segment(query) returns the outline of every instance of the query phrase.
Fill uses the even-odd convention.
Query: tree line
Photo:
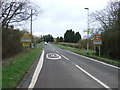
[[[23,25],[23,22],[28,21],[30,18],[32,14],[33,18],[34,20],[41,12],[42,14],[42,11],[40,7],[39,7],[35,4],[26,0],[20,1],[20,2],[16,0],[13,0],[9,2],[7,1],[2,1],[0,2],[0,6],[2,6],[2,58],[5,59],[3,58],[8,58],[13,56],[23,51],[23,47],[21,41],[20,43],[20,38],[22,35],[24,31],[19,31],[21,30],[14,29],[14,25],[19,25],[17,26]],[[32,9],[32,13],[31,12]]]
[[[5,2],[5,1],[1,3],[2,9],[2,49],[3,47],[2,53],[3,58],[15,55],[17,53],[21,52],[22,50],[22,46],[20,42],[20,37],[22,33],[21,31],[17,30],[14,29],[14,24],[16,23],[20,23],[29,20],[29,19],[31,16],[31,15],[35,17],[40,13],[42,13],[41,9],[37,6],[31,3],[26,1],[20,2],[16,2],[16,0],[12,0],[11,2]],[[102,56],[107,57],[114,59],[120,59],[120,37],[120,2],[118,1],[111,1],[113,2],[109,2],[108,6],[104,9],[99,11],[96,11],[90,14],[91,18],[90,20],[91,22],[90,26],[94,25],[90,29],[91,33],[91,37],[96,34],[101,34],[102,41],[103,45],[101,47],[101,52]],[[77,43],[78,42],[80,43],[80,47],[82,47],[86,48],[86,45],[87,41],[85,40],[81,40],[81,36],[79,32],[74,32],[71,28],[70,30],[66,30],[64,37],[57,37],[56,41],[59,42]],[[49,42],[53,42],[54,40],[53,36],[49,34],[42,37],[42,39],[37,38],[37,41],[40,42],[43,40]],[[90,48],[93,47],[90,39]],[[31,13],[31,8],[33,11],[32,15]],[[94,26],[97,26],[99,28],[94,28]],[[12,28],[9,28],[10,27]]]
[[[64,41],[63,37],[57,37],[56,40],[58,42],[63,42]]]
[[[81,36],[79,32],[77,32],[75,33],[71,28],[69,31],[68,29],[64,35],[64,41],[66,42],[73,43],[77,43],[80,39],[81,41]]]
[[[57,37],[56,40],[58,42],[63,42],[74,43],[78,43],[79,40],[81,40],[81,36],[79,32],[77,32],[75,33],[71,28],[70,30],[66,30],[66,32],[64,34],[64,38],[62,37]]]
[[[49,34],[47,35],[46,35],[42,37],[43,39],[43,41],[49,42],[53,42],[54,40],[53,36]]]
[[[100,34],[101,33],[102,38],[101,36],[103,43],[102,41],[103,45],[101,47],[101,53],[104,57],[113,58],[111,59],[116,59],[120,60],[120,1],[111,1],[106,8],[100,11],[93,12],[91,15],[91,22],[93,22],[94,26],[96,22],[99,26],[97,27],[100,27],[91,31],[95,34],[98,33]]]

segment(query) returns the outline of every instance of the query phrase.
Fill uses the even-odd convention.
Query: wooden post
[[[94,56],[96,52],[96,46],[94,44]]]
[[[32,34],[32,8],[31,10],[31,18],[30,29],[31,38],[31,42],[30,47],[32,48],[33,39]]]
[[[99,46],[99,57],[101,53],[100,48],[100,44]]]

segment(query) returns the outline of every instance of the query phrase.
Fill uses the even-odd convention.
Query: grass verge
[[[9,61],[11,62],[7,61],[10,63],[6,66],[3,66],[2,71],[2,77],[3,75],[2,79],[3,83],[2,81],[2,88],[16,88],[18,84],[22,78],[23,76],[28,70],[39,54],[42,50],[43,46],[41,43],[38,48],[34,48],[34,49],[28,52],[25,52],[15,56],[12,61],[13,62]]]
[[[87,54],[85,49],[78,49],[70,47],[57,44],[53,44],[56,46],[66,50],[71,50],[76,53],[82,55],[96,59],[106,62],[112,64],[119,66],[120,66],[120,61],[110,59],[97,56],[93,55],[94,51],[90,50],[89,51],[89,55]]]
[[[75,50],[75,48],[70,47],[57,44],[54,44],[54,45],[63,49],[70,50]]]
[[[93,58],[99,60],[103,61],[107,63],[112,64],[119,66],[120,65],[120,61],[110,59],[106,58],[105,58],[98,56],[92,55],[94,54],[90,51],[88,56],[87,53],[84,53],[80,51],[72,51],[78,54],[82,55]]]

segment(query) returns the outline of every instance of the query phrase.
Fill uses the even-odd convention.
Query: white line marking
[[[68,58],[61,54],[59,54],[67,60],[70,60]]]
[[[120,69],[119,67],[108,64],[94,59],[92,58],[91,58],[81,55],[68,51],[66,51],[73,54],[79,56],[83,57],[96,62],[109,66],[117,69]]]
[[[75,65],[75,66],[86,74],[90,77],[96,81],[104,87],[108,89],[108,90],[112,90],[113,89],[109,89],[111,88],[96,78],[86,71],[79,66],[77,65]]]
[[[35,71],[32,78],[31,82],[28,88],[34,88],[34,86],[38,78],[40,72],[42,68],[44,59],[44,49],[43,51],[40,58]]]
[[[62,58],[59,54],[55,53],[48,53],[47,55],[46,53],[46,58],[49,59],[53,60],[57,59],[61,59]]]
[[[55,52],[60,53],[58,51]]]

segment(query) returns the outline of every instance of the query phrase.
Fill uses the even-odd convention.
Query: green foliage
[[[119,32],[118,30],[116,34],[116,31],[114,29],[112,30],[108,30],[103,33],[102,36],[103,43],[102,48],[102,52],[103,56],[104,56],[115,59],[120,59],[120,55],[119,57],[120,53],[120,41],[119,43],[120,37],[120,29]]]
[[[73,43],[74,41],[74,31],[72,31],[72,28],[71,30],[67,30],[65,34],[64,35],[65,42],[68,42],[71,43],[69,42]]]
[[[87,49],[87,40],[85,39],[81,40],[79,40],[80,49],[81,48]]]
[[[70,50],[78,54],[82,55],[96,59],[104,61],[111,64],[118,65],[116,66],[120,65],[120,61],[110,59],[97,56],[93,55],[94,51],[93,50],[89,50],[89,55],[87,54],[87,50],[85,49],[80,49],[72,48],[68,46],[58,45],[60,44],[54,44],[54,45],[63,49]]]
[[[101,33],[102,37],[103,45],[101,47],[101,53],[104,57],[108,57],[108,58],[120,60],[120,2],[118,1],[113,1],[111,2],[110,2],[106,8],[104,10],[95,12],[92,17],[94,17],[94,21],[96,21],[100,23],[99,27],[100,26],[101,26],[99,30],[99,32],[103,32]]]
[[[64,41],[66,42],[73,43],[77,43],[81,38],[81,34],[80,36],[79,32],[76,32],[76,34],[73,30],[72,32],[72,28],[71,30],[67,30],[65,34],[64,35]]]
[[[2,33],[2,58],[10,57],[22,51],[22,43],[20,42],[20,38],[22,34],[20,31],[11,29],[7,29],[3,28]]]
[[[54,40],[53,36],[49,34],[44,36],[43,35],[44,41],[49,42],[53,42]]]
[[[106,31],[102,32],[102,37],[103,41],[102,52],[103,55],[113,59],[117,59],[120,60],[120,24],[119,26],[120,22],[119,24],[120,20],[120,2],[112,2],[114,3],[110,3],[110,7],[114,8],[112,9],[114,10],[110,10],[108,11],[110,15],[108,16],[116,17],[111,19],[113,20],[109,20],[108,25],[110,25],[106,28],[104,28],[105,30]]]
[[[79,32],[77,32],[76,31],[75,36],[74,42],[77,43],[80,39],[81,41],[81,36]]]
[[[58,36],[56,40],[58,42],[60,42],[60,38]]]
[[[70,50],[74,50],[75,48],[70,47],[58,44],[54,44],[54,45],[63,49]]]
[[[60,42],[63,42],[64,41],[62,36],[61,38],[60,36]]]
[[[40,43],[44,40],[42,40],[42,36],[36,37],[38,36],[33,36],[33,43],[35,44]]]
[[[63,37],[57,37],[56,41],[57,39],[57,42],[63,42],[63,40],[64,42]]]

